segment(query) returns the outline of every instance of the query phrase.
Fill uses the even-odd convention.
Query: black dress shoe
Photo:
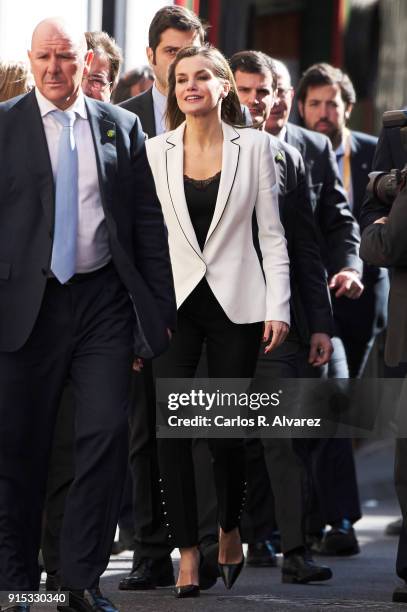
[[[244,565],[244,557],[239,563],[235,564],[223,564],[219,563],[219,571],[226,588],[231,589],[233,585],[236,581],[242,570]]]
[[[186,585],[182,586],[176,586],[174,591],[176,599],[177,598],[194,598],[199,596],[200,594],[200,587],[196,585]]]
[[[30,606],[27,604],[16,604],[8,606],[5,608],[1,608],[0,606],[0,611],[3,612],[30,612]]]
[[[404,519],[400,518],[396,520],[389,523],[388,524],[385,529],[385,535],[394,536],[399,536],[401,533],[403,524],[403,520]]]
[[[396,588],[393,593],[392,600],[394,602],[403,603],[407,603],[407,584],[405,581],[404,584],[400,586],[396,587]]]
[[[249,543],[248,548],[246,559],[246,565],[253,567],[277,567],[277,557],[271,542],[272,541],[266,540],[260,542],[254,543]]]
[[[360,551],[357,539],[351,523],[346,519],[343,520],[333,525],[331,529],[326,533],[322,541],[320,554],[334,556],[351,556],[359,553]]]
[[[133,568],[129,575],[122,579],[118,585],[119,590],[148,590],[153,589],[157,586],[163,587],[175,585],[173,569],[171,558],[169,555],[161,559],[157,560],[148,557],[144,557],[139,559],[134,559],[133,564]]]
[[[324,581],[330,579],[332,576],[332,572],[330,568],[326,566],[320,566],[316,565],[311,556],[303,552],[289,554],[284,558],[282,570],[282,583],[295,583],[302,584],[314,581]]]
[[[200,546],[200,554],[199,579],[200,590],[206,590],[211,588],[216,584],[217,580],[220,575],[219,571],[218,562],[219,547],[217,542],[213,542],[205,546]]]

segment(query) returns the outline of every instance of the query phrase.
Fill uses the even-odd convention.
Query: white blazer
[[[279,217],[274,164],[270,151],[269,135],[249,128],[237,130],[222,121],[223,136],[222,171],[215,209],[203,250],[199,247],[188,211],[184,190],[183,171],[183,160],[184,154],[183,139],[185,122],[175,130],[147,140],[146,145],[148,157],[169,235],[169,246],[178,308],[182,304],[204,276],[229,319],[236,323],[250,323],[268,320],[278,320],[290,323],[289,299],[290,295],[289,262],[283,228]],[[255,211],[259,230],[259,241],[262,254],[264,275],[253,243],[252,226],[253,211]]]

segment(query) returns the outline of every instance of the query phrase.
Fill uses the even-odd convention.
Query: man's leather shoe
[[[359,553],[360,551],[357,539],[351,523],[348,520],[345,519],[333,525],[331,529],[326,533],[322,541],[320,554],[334,556],[351,556]]]
[[[157,586],[165,587],[166,586],[173,586],[175,583],[171,558],[169,555],[157,561],[147,557],[133,560],[133,568],[130,574],[121,580],[118,586],[119,590],[148,590],[153,589]]]
[[[291,553],[284,557],[282,572],[282,583],[294,583],[303,584],[314,581],[324,581],[330,579],[332,576],[332,572],[330,568],[326,566],[320,566],[316,565],[311,556],[305,553]]]
[[[3,612],[30,612],[30,606],[27,604],[16,604],[12,605],[5,608],[1,608],[0,606],[0,611]]]
[[[216,583],[219,576],[220,576],[218,563],[219,547],[217,542],[213,542],[205,546],[200,546],[199,582],[200,590],[206,590],[212,588]]]
[[[401,533],[403,524],[403,520],[404,519],[400,518],[396,520],[389,523],[388,524],[385,529],[385,535],[394,536],[399,536]]]
[[[394,602],[403,603],[407,603],[407,584],[405,581],[404,584],[396,588],[393,593],[392,600]]]
[[[89,598],[92,603],[92,608],[94,612],[119,612],[118,608],[106,597],[101,593],[100,588],[91,589],[87,590]]]
[[[253,567],[277,567],[277,557],[272,544],[270,540],[265,540],[253,544],[249,542],[247,552],[246,561],[246,565]]]

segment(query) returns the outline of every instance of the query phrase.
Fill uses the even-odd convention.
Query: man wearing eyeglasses
[[[88,49],[93,50],[94,54],[89,73],[83,77],[82,88],[85,94],[91,98],[105,102],[110,102],[111,95],[117,84],[119,77],[119,73],[122,62],[122,55],[120,49],[114,40],[106,32],[98,31],[85,33]]]

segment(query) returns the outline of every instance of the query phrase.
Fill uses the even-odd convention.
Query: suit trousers
[[[331,525],[345,518],[354,523],[361,518],[361,511],[352,443],[352,439],[340,438],[300,439],[295,440],[294,447],[304,462],[308,473],[307,481],[310,485],[307,507],[307,533],[319,533],[327,523]],[[312,378],[316,377],[345,378],[349,375],[347,366],[345,350],[342,342],[338,337],[332,338],[334,351],[331,363],[321,368],[313,368],[305,362],[302,376]]]
[[[209,378],[251,378],[254,370],[263,327],[263,323],[243,324],[234,324],[227,317],[212,292],[207,282],[204,278],[181,306],[178,312],[178,328],[168,351],[153,363],[155,378],[189,378],[194,377],[205,340],[206,344]],[[191,439],[158,439],[158,448],[162,502],[167,520],[168,541],[180,548],[198,545],[198,513]],[[229,531],[238,526],[245,498],[245,461],[243,440],[237,439],[213,439],[208,440],[213,462],[214,477],[218,504],[218,521],[224,531]],[[199,478],[207,478],[202,473]]]
[[[112,264],[100,271],[83,277],[78,282],[62,285],[55,279],[48,280],[39,314],[30,336],[22,348],[14,352],[0,354],[0,531],[0,590],[38,590],[39,584],[38,557],[48,464],[57,414],[66,380],[71,381],[75,405],[75,477],[67,497],[61,539],[61,566],[62,582],[65,587],[76,589],[95,587],[108,562],[115,531],[127,462],[128,434],[127,413],[133,344],[133,309],[127,293]]]
[[[303,464],[294,449],[292,438],[263,438],[259,440],[248,440],[246,444],[246,452],[248,471],[248,498],[246,510],[249,519],[248,523],[249,541],[267,539],[277,524],[281,534],[281,545],[284,553],[305,545],[304,525],[306,505],[305,487],[306,483],[306,473]],[[256,371],[256,379],[298,378],[299,374],[299,363],[307,358],[307,348],[302,346],[296,339],[288,339],[271,354],[265,355],[262,349],[259,354]]]
[[[45,505],[43,519],[43,525],[41,547],[45,571],[49,573],[60,573],[60,544],[66,497],[73,481],[75,472],[74,463],[75,410],[71,386],[67,385],[64,390],[57,417],[52,446],[52,450],[49,465]]]

